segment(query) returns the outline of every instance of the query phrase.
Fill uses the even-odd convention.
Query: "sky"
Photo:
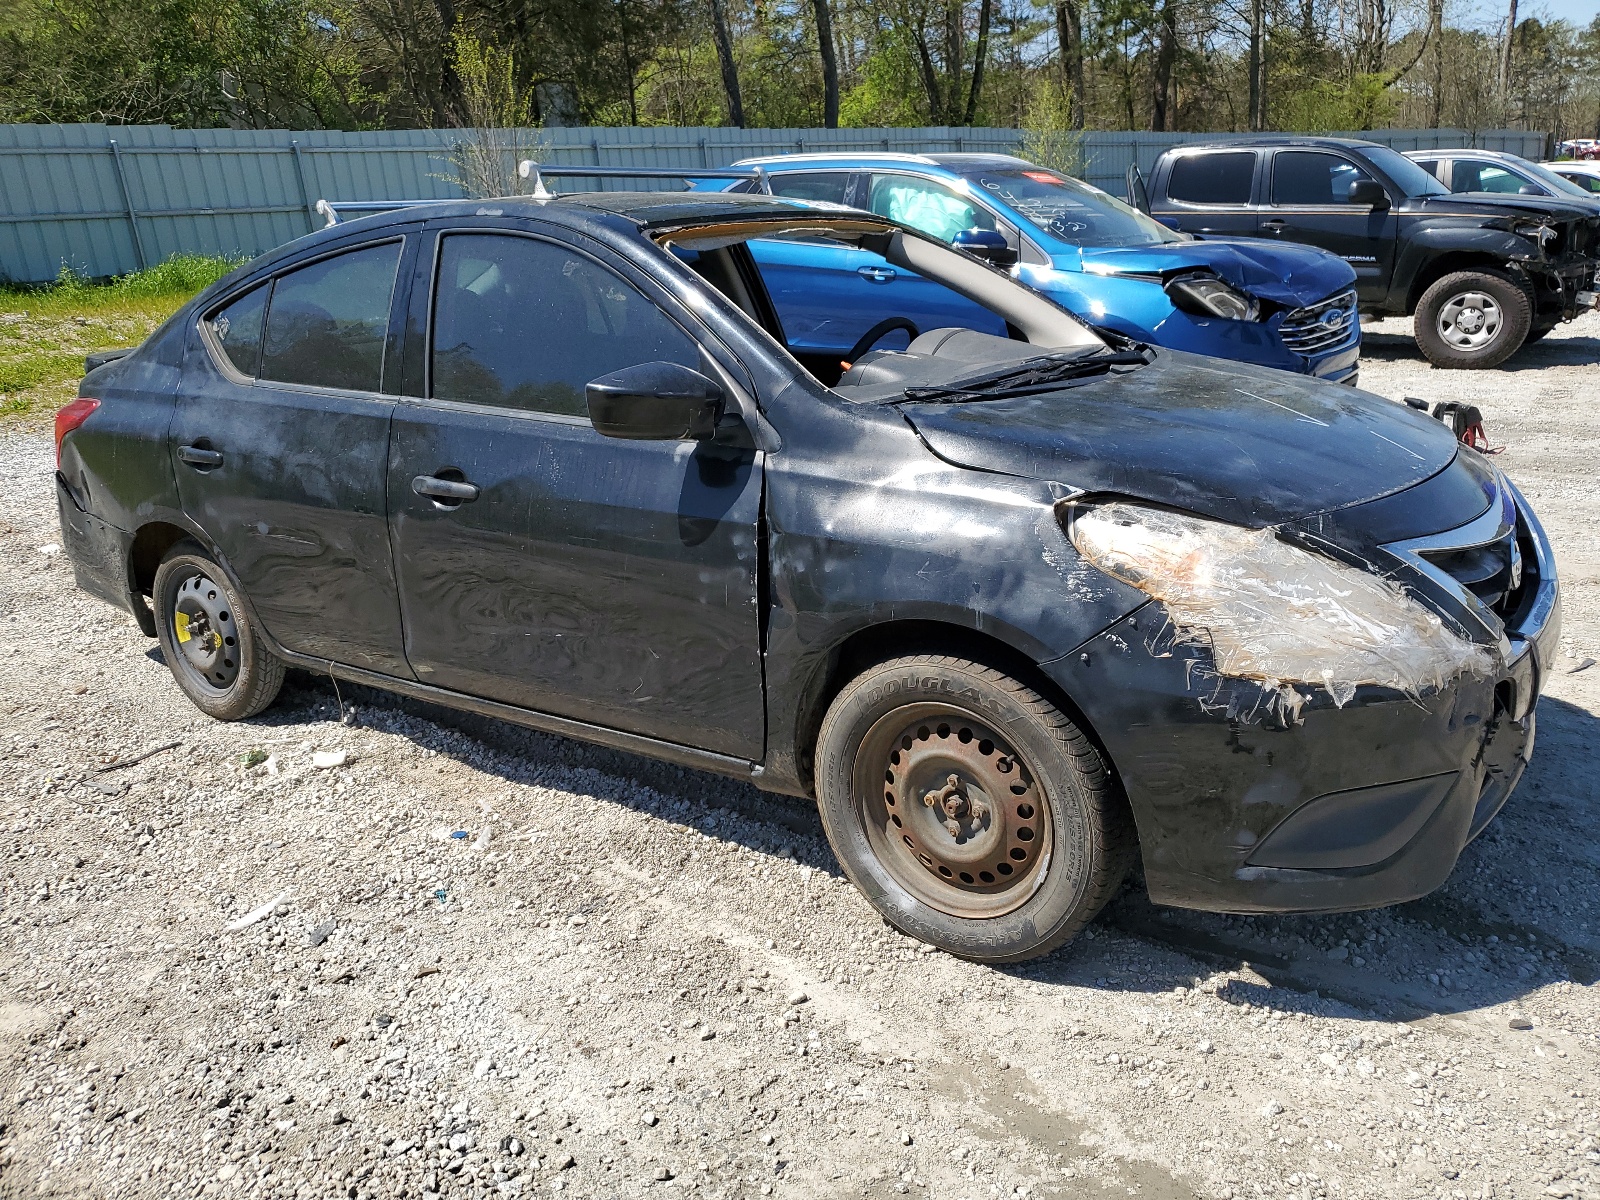
[[[1600,12],[1600,0],[1519,0],[1519,21],[1531,15],[1565,20],[1579,27],[1587,26]],[[1491,23],[1497,19],[1502,22],[1508,5],[1502,0],[1477,0],[1471,6],[1474,19],[1471,23],[1482,25]]]

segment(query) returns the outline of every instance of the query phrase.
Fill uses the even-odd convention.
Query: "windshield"
[[[1362,146],[1359,152],[1372,164],[1389,176],[1408,198],[1450,194],[1450,189],[1417,163],[1389,147],[1379,146]]]
[[[973,185],[1009,206],[1040,231],[1067,242],[1082,246],[1113,247],[1147,245],[1187,240],[1114,197],[1083,182],[1040,169],[1008,168],[995,170],[979,169],[962,172]]]
[[[1518,161],[1519,170],[1552,188],[1559,195],[1575,195],[1592,201],[1595,197],[1594,193],[1550,170],[1542,165],[1525,161]]]

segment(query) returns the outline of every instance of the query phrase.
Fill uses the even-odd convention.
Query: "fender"
[[[1473,256],[1487,264],[1491,261],[1503,269],[1514,264],[1538,267],[1546,264],[1545,256],[1535,243],[1508,230],[1490,227],[1484,218],[1462,218],[1450,221],[1435,217],[1426,225],[1414,227],[1415,233],[1402,238],[1392,279],[1396,281],[1386,304],[1390,311],[1410,314],[1423,289],[1416,282],[1425,277],[1430,265],[1448,255]]]

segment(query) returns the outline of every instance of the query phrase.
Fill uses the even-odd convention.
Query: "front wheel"
[[[863,673],[845,687],[824,716],[816,750],[819,804],[826,833],[847,875],[892,925],[913,936],[966,958],[987,962],[1016,962],[1048,953],[1084,928],[1119,887],[1136,849],[1131,819],[1099,753],[1082,731],[1054,705],[1024,684],[979,663],[953,657],[919,656],[888,661]]]
[[[178,685],[198,708],[218,720],[232,721],[252,717],[272,704],[283,684],[285,665],[262,644],[224,572],[197,543],[185,541],[174,546],[158,568],[153,588],[159,639],[164,657]]]
[[[1532,312],[1527,291],[1510,277],[1491,271],[1462,271],[1443,276],[1425,291],[1414,314],[1414,333],[1419,349],[1437,367],[1463,369],[1483,369],[1499,365],[1526,342],[1532,323]]]

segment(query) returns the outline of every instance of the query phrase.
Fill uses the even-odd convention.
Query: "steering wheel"
[[[887,318],[874,325],[862,335],[846,354],[843,361],[852,363],[869,350],[888,333],[898,329],[905,330],[911,339],[915,339],[920,332],[917,326],[908,318],[896,316]]]

